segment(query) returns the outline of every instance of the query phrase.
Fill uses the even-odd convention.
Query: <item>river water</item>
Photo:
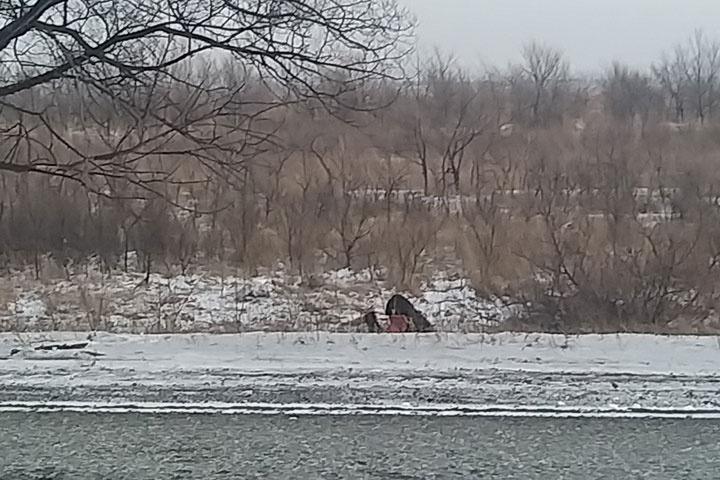
[[[114,480],[217,479],[489,479],[715,479],[720,471],[720,421],[716,420],[494,417],[316,416],[131,413],[113,414],[55,412],[51,413],[0,413],[0,479]]]

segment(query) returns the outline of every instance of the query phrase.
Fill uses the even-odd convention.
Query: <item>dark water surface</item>
[[[267,478],[272,479],[468,479],[477,478],[526,479],[720,479],[720,420],[496,418],[351,416],[309,417],[154,414],[0,413],[0,479],[130,479],[134,480]]]

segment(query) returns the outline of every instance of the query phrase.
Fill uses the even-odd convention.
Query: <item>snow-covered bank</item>
[[[111,275],[103,275],[96,271],[74,275],[69,279],[34,280],[31,272],[18,272],[8,277],[0,277],[0,331],[15,331],[101,330],[120,333],[196,332],[223,333],[264,330],[269,331],[357,331],[356,320],[369,309],[384,310],[384,304],[395,291],[385,287],[377,272],[364,271],[356,272],[345,269],[316,275],[310,284],[281,271],[271,272],[247,277],[207,272],[167,277],[155,274],[145,283],[143,274],[117,272]],[[422,295],[415,296],[404,291],[440,330],[480,332],[485,325],[503,321],[515,312],[500,300],[480,297],[465,279],[439,274],[421,286]]]
[[[500,370],[575,373],[585,372],[670,375],[720,375],[720,337],[659,336],[638,334],[562,336],[558,335],[513,333],[487,334],[459,334],[453,333],[385,335],[330,333],[268,333],[256,332],[222,335],[189,334],[163,335],[96,334],[86,349],[101,356],[69,351],[35,351],[32,346],[44,341],[78,341],[88,338],[87,333],[55,333],[0,334],[0,355],[9,353],[13,348],[21,350],[1,363],[3,369],[52,369],[56,367],[92,370],[93,366],[108,371],[118,368],[131,368],[137,372],[229,370],[245,373],[286,374],[337,370],[411,372],[454,372],[492,369]],[[93,362],[92,366],[84,366],[83,360]],[[78,362],[67,363],[76,355]]]
[[[395,405],[405,402],[420,405],[500,405],[510,409],[520,406],[627,409],[682,408],[720,410],[720,345],[716,337],[665,337],[646,335],[592,335],[571,337],[531,334],[455,334],[389,335],[313,333],[309,334],[255,333],[224,335],[129,335],[99,334],[83,349],[75,351],[44,351],[33,348],[41,343],[79,341],[86,336],[72,333],[55,334],[0,335],[0,402],[53,401],[92,401],[205,403],[210,402],[283,404],[304,403]]]

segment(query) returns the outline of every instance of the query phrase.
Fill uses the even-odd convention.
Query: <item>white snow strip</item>
[[[720,419],[720,409],[671,409],[649,408],[636,409],[628,408],[591,408],[550,406],[546,407],[467,405],[452,405],[424,406],[420,405],[304,404],[239,403],[235,404],[219,403],[206,404],[202,403],[139,403],[55,402],[8,402],[0,404],[0,413],[56,413],[60,412],[122,414],[132,413],[145,414],[215,414],[238,415],[331,416],[456,416],[479,417],[534,417],[557,418],[675,418]]]

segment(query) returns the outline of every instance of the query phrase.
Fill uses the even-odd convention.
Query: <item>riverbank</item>
[[[36,334],[3,334],[0,338],[1,406],[24,404],[36,407],[43,402],[79,402],[83,404],[159,404],[206,405],[212,402],[238,406],[306,405],[421,408],[498,407],[504,411],[553,408],[559,414],[590,409],[617,413],[658,409],[720,414],[720,344],[715,337],[668,337],[648,335],[590,335],[569,337],[538,334],[429,334],[387,335],[327,333],[252,333],[225,335],[139,335],[97,334],[87,341],[87,334],[70,333]],[[74,343],[88,344],[72,350],[40,350],[36,347]]]

